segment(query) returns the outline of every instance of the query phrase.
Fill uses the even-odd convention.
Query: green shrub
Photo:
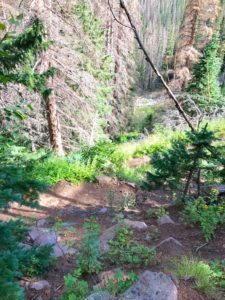
[[[70,162],[65,158],[58,158],[53,156],[53,157],[48,158],[36,163],[31,170],[27,172],[27,175],[32,178],[46,182],[48,185],[52,185],[64,180],[76,184],[80,183],[86,180],[89,181],[93,181],[95,176],[96,167],[94,162],[92,163],[83,163],[79,161]]]
[[[32,277],[41,275],[46,272],[49,268],[51,266],[52,266],[55,260],[53,256],[51,255],[52,251],[52,246],[50,245],[46,245],[38,247],[24,250],[22,255],[21,256],[20,265],[20,269],[23,275],[25,276]]]
[[[124,158],[123,154],[119,152],[116,148],[116,147],[112,142],[108,142],[104,140],[100,140],[96,145],[84,147],[81,154],[83,159],[85,163],[93,163],[96,165],[96,169],[99,171],[104,170],[114,170],[124,162]]]
[[[133,232],[126,227],[121,224],[117,230],[115,239],[109,242],[110,246],[109,250],[106,257],[111,263],[118,265],[129,265],[146,266],[152,262],[155,258],[156,253],[154,248],[150,248],[138,243],[132,242]]]
[[[200,59],[200,62],[194,67],[193,78],[188,87],[187,91],[191,92],[192,94],[197,95],[197,103],[204,111],[209,112],[213,112],[215,108],[223,106],[224,102],[221,90],[218,79],[220,72],[222,64],[222,60],[219,56],[218,50],[220,45],[219,40],[219,34],[215,33],[212,39],[207,46],[204,51],[203,55]]]
[[[140,135],[140,133],[134,131],[134,132],[123,133],[118,136],[116,140],[119,143],[125,143],[130,141],[133,140],[137,139]]]
[[[78,268],[77,270],[75,270],[73,275],[69,274],[65,276],[64,277],[64,281],[66,289],[66,291],[64,295],[59,299],[63,300],[84,300],[88,295],[88,291],[89,291],[87,282],[83,280],[79,280],[80,275],[81,277],[81,272]]]
[[[123,293],[127,290],[137,281],[138,277],[134,272],[129,272],[125,278],[123,272],[120,270],[119,270],[115,273],[115,277],[113,279],[109,279],[106,284],[106,289],[111,295],[116,296]]]
[[[190,280],[195,283],[193,287],[206,294],[208,294],[214,292],[216,288],[216,281],[215,283],[216,274],[210,266],[206,263],[202,261],[198,261],[197,259],[184,257],[184,258],[178,260],[174,260],[172,263],[171,270],[174,275],[181,279],[186,280]]]
[[[0,286],[0,299],[5,299],[9,300],[13,299],[17,300],[24,299],[23,289],[18,285],[17,280],[23,276],[34,276],[42,274],[46,271],[53,262],[51,255],[52,247],[45,246],[32,249],[26,249],[21,247],[19,243],[23,241],[27,232],[27,228],[25,226],[22,221],[0,222],[0,267],[1,271]]]
[[[197,132],[186,132],[183,138],[173,140],[171,146],[167,149],[154,153],[151,157],[151,164],[153,168],[153,171],[147,173],[147,182],[143,186],[150,188],[161,187],[166,185],[178,190],[183,188],[185,182],[185,196],[189,189],[190,184],[199,170],[201,171],[201,176],[205,179],[215,166],[222,167],[221,170],[224,170],[224,161],[220,159],[219,152],[213,144],[216,140],[215,134],[207,129],[207,125]],[[212,152],[218,155],[211,155]]]
[[[184,210],[182,214],[183,221],[188,224],[193,223],[191,224],[196,224],[200,225],[202,231],[207,242],[208,241],[215,236],[215,232],[219,225],[224,224],[225,220],[225,202],[219,202],[217,198],[217,192],[216,190],[212,192],[210,199],[206,201],[203,197],[199,197],[199,198],[193,201],[188,201],[185,206]]]
[[[91,218],[89,222],[84,223],[84,228],[87,229],[82,240],[82,243],[79,255],[78,256],[76,262],[82,274],[85,273],[98,273],[102,268],[101,254],[100,245],[100,240],[99,236],[100,232],[100,227],[95,218]]]

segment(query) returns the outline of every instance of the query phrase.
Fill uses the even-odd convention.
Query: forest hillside
[[[225,0],[89,0],[0,0],[0,300],[145,300],[225,300],[225,47]]]

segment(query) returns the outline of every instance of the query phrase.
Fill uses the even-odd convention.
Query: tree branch
[[[126,7],[123,0],[120,0],[120,5],[121,7],[124,11],[127,17],[133,31],[136,39],[140,48],[143,52],[146,60],[150,65],[157,76],[163,85],[171,99],[172,99],[175,105],[175,106],[186,122],[190,128],[194,133],[195,129],[191,122],[186,114],[170,88],[167,84],[163,77],[156,67],[152,61],[145,48],[139,36],[138,32]]]

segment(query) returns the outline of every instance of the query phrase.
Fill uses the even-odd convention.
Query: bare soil
[[[224,247],[225,243],[224,227],[219,229],[214,239],[206,244],[200,229],[196,227],[188,227],[182,224],[180,217],[180,208],[170,205],[171,194],[164,191],[148,192],[135,189],[131,186],[123,182],[113,181],[109,184],[84,183],[78,186],[72,185],[66,182],[62,182],[40,195],[40,205],[39,209],[33,209],[13,204],[9,209],[0,215],[0,220],[7,220],[20,217],[26,218],[31,224],[42,218],[47,218],[50,227],[56,222],[74,222],[74,231],[59,232],[61,242],[74,242],[75,248],[79,247],[79,242],[84,233],[83,224],[91,215],[96,215],[101,227],[101,232],[115,224],[115,214],[111,211],[120,210],[122,195],[129,197],[135,197],[137,201],[137,207],[134,209],[126,209],[124,212],[125,217],[132,220],[145,222],[148,226],[154,225],[159,228],[159,235],[154,239],[148,239],[149,234],[148,230],[135,235],[136,240],[152,247],[171,236],[176,239],[184,246],[184,255],[195,256],[205,260],[220,259],[225,259],[225,251]],[[60,258],[57,263],[43,278],[49,281],[51,285],[51,299],[57,300],[64,291],[63,276],[75,269],[75,255],[71,255],[73,256]],[[199,295],[199,293],[191,288],[191,283],[182,281],[179,284],[180,300],[209,300],[216,299],[211,296]],[[153,218],[149,219],[146,212],[148,208],[161,207],[165,207],[175,224],[167,224],[159,227],[156,219]],[[172,253],[171,257],[167,257],[158,252],[157,264],[144,268],[150,270],[168,272],[168,263],[177,253]],[[96,277],[86,277],[91,285],[98,284]],[[115,196],[113,207],[109,200],[109,193]],[[30,283],[30,279],[26,278],[20,282],[26,286]],[[145,269],[136,269],[136,273],[141,273]],[[27,300],[35,299],[28,294],[27,292]],[[102,213],[101,208],[107,208],[107,212]],[[220,300],[225,299],[225,296],[221,296]],[[36,280],[37,278],[32,279],[32,281]],[[106,269],[111,266],[106,266]]]

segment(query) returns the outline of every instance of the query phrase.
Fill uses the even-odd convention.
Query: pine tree
[[[21,33],[17,34],[15,31],[5,33],[0,40],[0,84],[6,86],[11,83],[22,84],[30,90],[39,92],[45,100],[52,91],[45,87],[47,78],[53,74],[52,70],[47,70],[44,74],[39,74],[34,71],[32,67],[36,60],[39,53],[47,48],[49,43],[44,41],[43,37],[44,33],[44,25],[37,19]],[[1,107],[0,114],[0,209],[6,209],[12,201],[25,205],[35,205],[38,197],[38,191],[41,184],[32,180],[26,176],[26,168],[31,167],[27,165],[24,155],[17,156],[14,150],[22,142],[19,130],[8,130],[9,127],[13,127],[15,123],[15,119],[25,119],[25,114],[21,109],[20,105],[11,107]],[[23,224],[17,221],[4,222],[0,221],[0,300],[24,300],[24,292],[17,282],[20,277],[28,272],[35,271],[37,273],[44,270],[44,265],[48,266],[51,261],[50,255],[51,251],[51,247],[39,247],[28,250],[21,247],[19,243],[23,241],[26,231]],[[13,25],[19,24],[22,16],[16,18],[12,18],[8,21]],[[0,23],[0,30],[5,31],[6,27],[4,23]]]
[[[195,65],[193,72],[193,77],[187,89],[188,92],[197,96],[197,103],[203,110],[207,112],[211,112],[217,107],[221,107],[224,103],[219,82],[218,80],[222,64],[222,60],[219,56],[218,51],[220,45],[219,40],[219,34],[214,34],[211,42],[207,46],[204,51],[203,55],[201,58],[199,63]]]

